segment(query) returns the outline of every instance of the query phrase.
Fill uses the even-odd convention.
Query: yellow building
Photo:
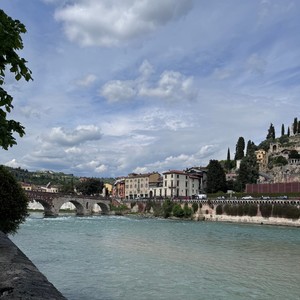
[[[265,150],[261,149],[260,149],[256,151],[255,151],[257,162],[259,166],[259,170],[262,171],[266,170],[268,161],[267,152]]]

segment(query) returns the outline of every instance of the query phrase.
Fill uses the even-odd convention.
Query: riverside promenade
[[[6,299],[39,300],[43,299],[52,300],[64,300],[66,299],[47,279],[26,256],[4,233],[0,231],[0,299]]]

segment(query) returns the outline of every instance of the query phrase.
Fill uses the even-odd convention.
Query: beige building
[[[150,183],[155,183],[153,182],[159,181],[160,175],[159,173],[155,172],[153,173],[139,174],[133,173],[129,174],[125,179],[125,197],[126,199],[147,198],[151,195],[149,195],[150,189]]]
[[[260,150],[255,151],[256,157],[257,162],[259,166],[259,170],[262,171],[266,170],[268,162],[268,158],[267,153],[265,150],[261,149],[258,149]]]

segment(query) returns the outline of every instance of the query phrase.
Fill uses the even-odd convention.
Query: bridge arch
[[[47,216],[52,216],[53,205],[46,200],[42,199],[35,199],[36,202],[40,203],[43,207],[44,211],[44,215]]]
[[[110,209],[108,205],[100,201],[96,203],[98,204],[96,205],[99,205],[101,209],[101,212],[104,214],[108,213]]]

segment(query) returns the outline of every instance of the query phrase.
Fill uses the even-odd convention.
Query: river
[[[231,299],[258,299],[262,300],[275,299],[295,300],[300,298],[300,229],[289,227],[210,222],[180,221],[134,217],[106,216],[76,217],[75,215],[61,216],[57,218],[44,218],[38,213],[33,213],[20,228],[17,234],[9,238],[28,256],[39,269],[68,300],[125,299],[131,300],[152,299]]]

